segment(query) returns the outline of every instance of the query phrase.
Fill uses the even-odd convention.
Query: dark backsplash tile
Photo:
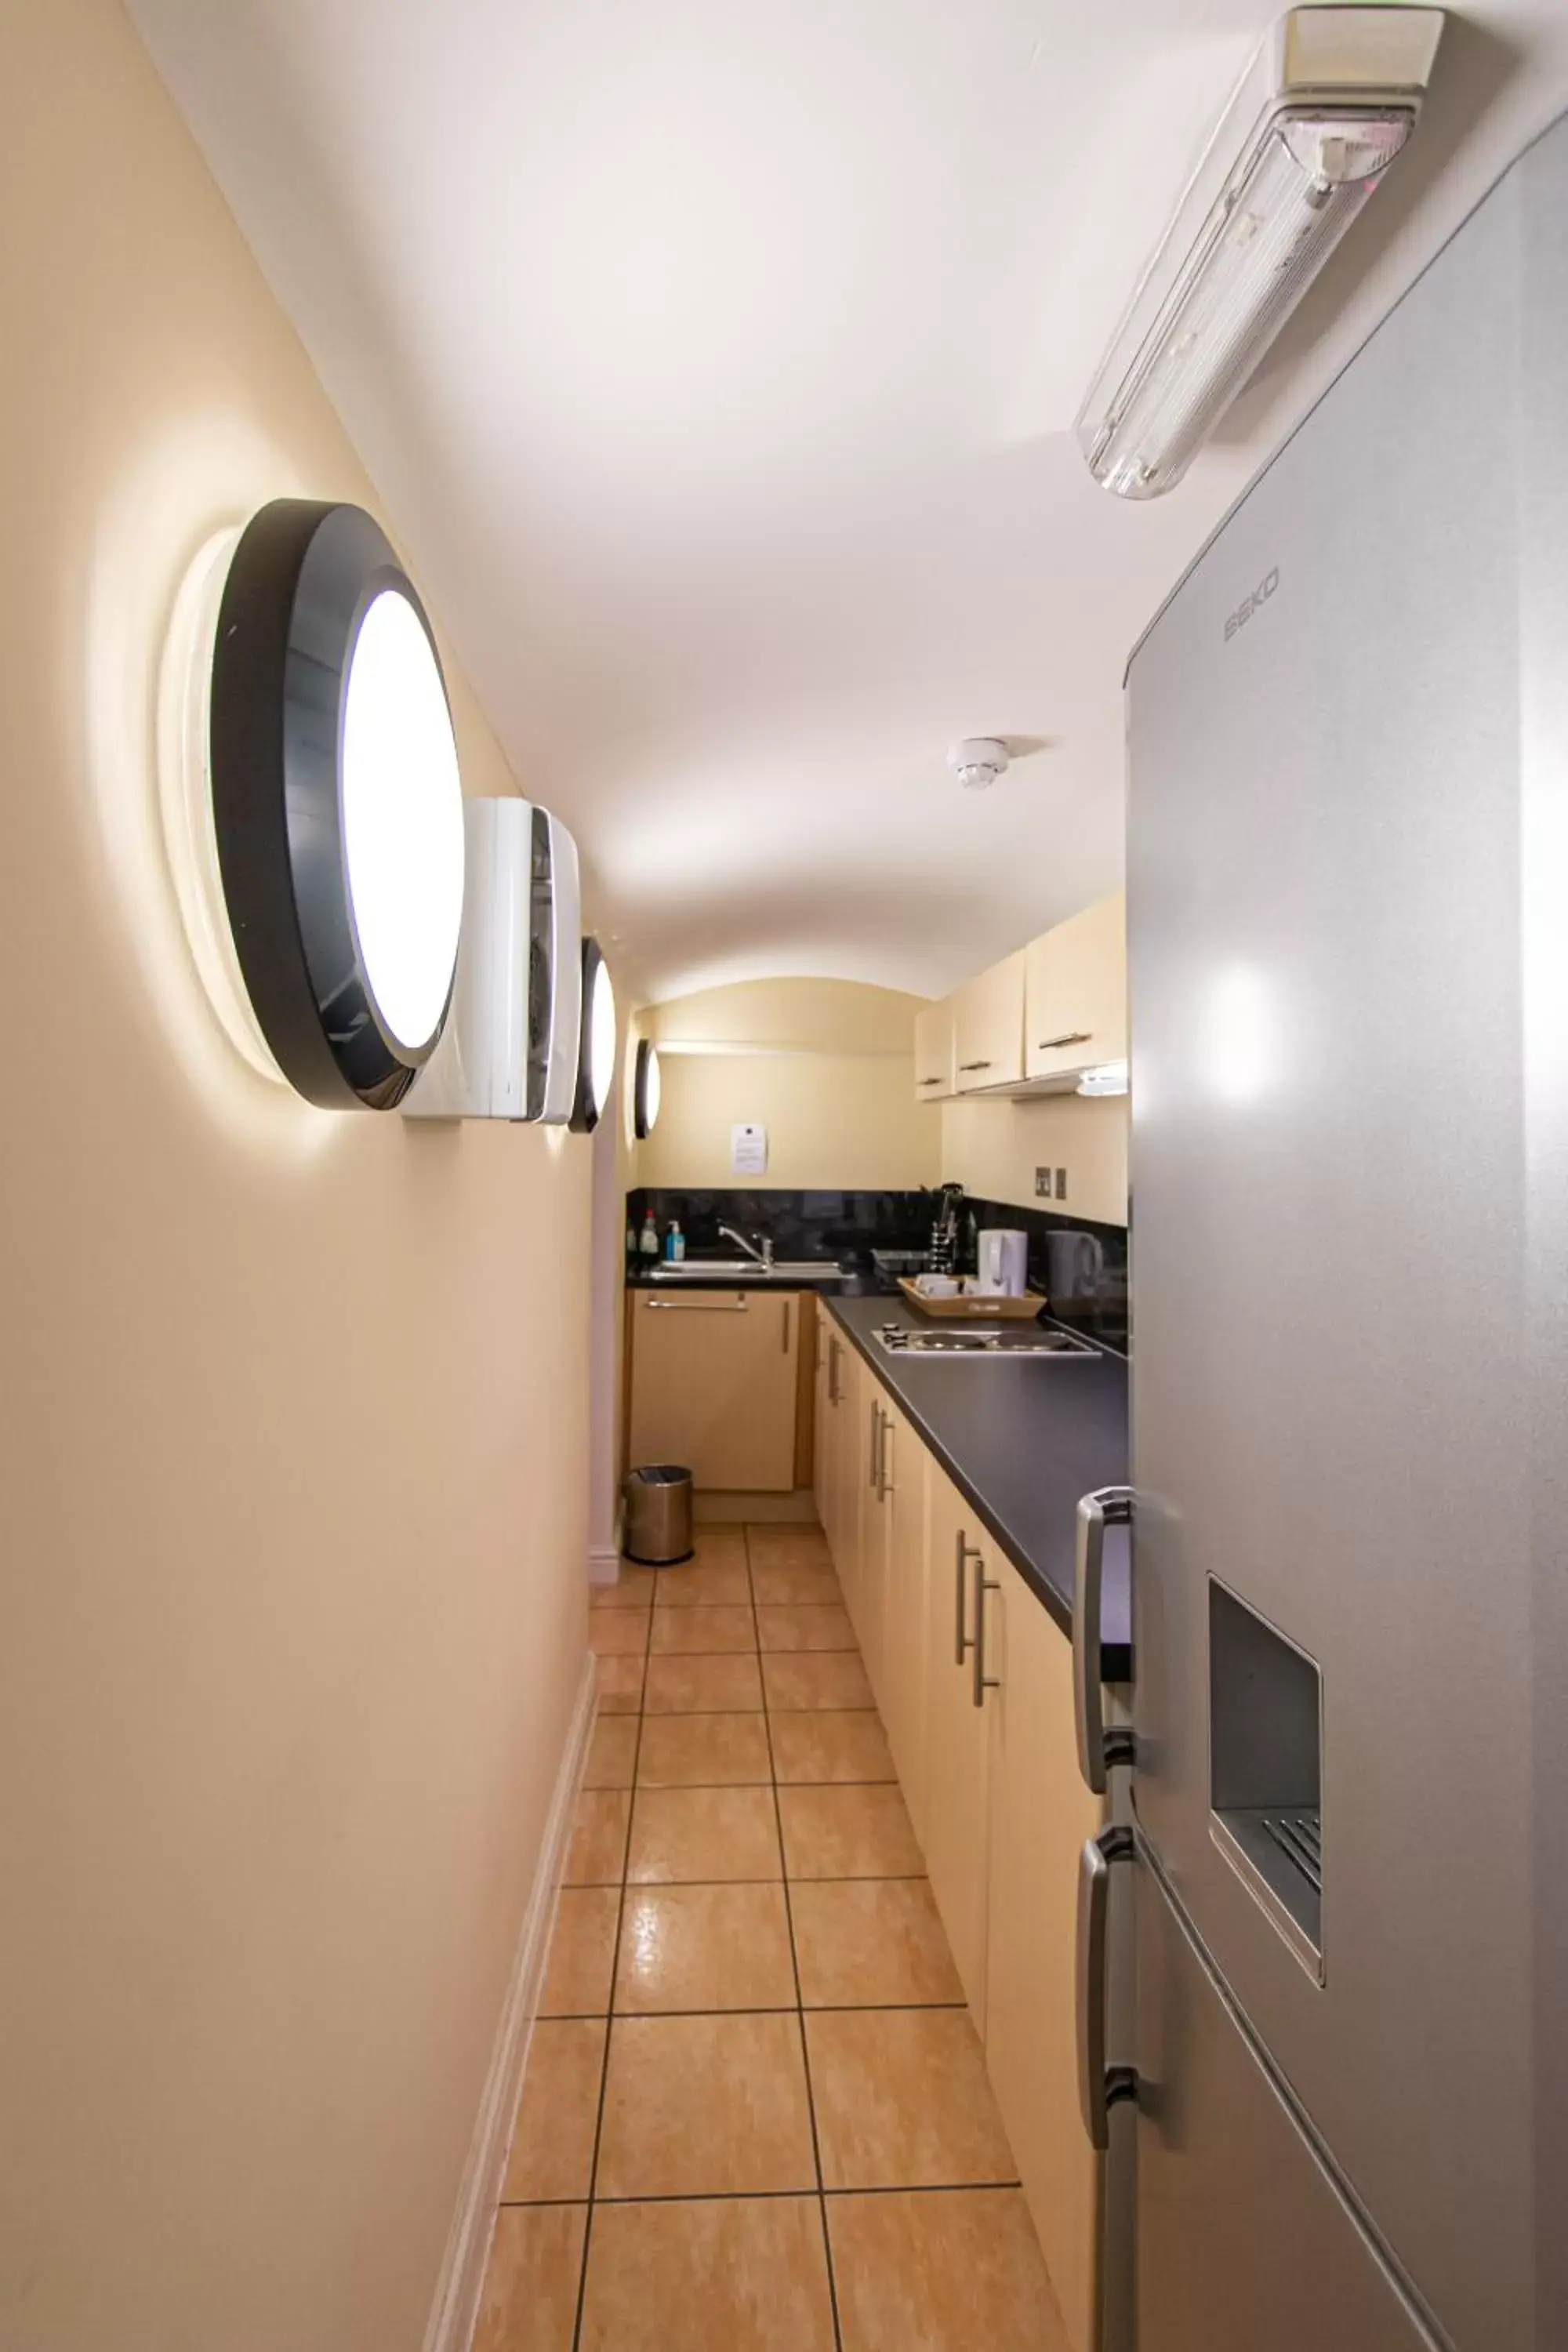
[[[869,1273],[872,1250],[923,1250],[930,1237],[937,1197],[930,1192],[807,1192],[773,1188],[752,1191],[639,1188],[627,1194],[626,1222],[631,1232],[640,1234],[647,1212],[652,1210],[661,1242],[671,1220],[679,1221],[689,1255],[721,1255],[727,1246],[718,1228],[726,1223],[745,1234],[770,1237],[779,1256],[830,1258]],[[1109,1345],[1124,1350],[1128,1344],[1128,1237],[1127,1229],[1047,1211],[965,1198],[959,1217],[960,1271],[974,1270],[974,1234],[984,1226],[1002,1226],[1028,1234],[1028,1280],[1049,1297],[1053,1314]],[[1053,1274],[1061,1271],[1062,1251],[1052,1252],[1050,1236],[1084,1235],[1088,1241],[1072,1252],[1079,1285],[1073,1295],[1052,1296]]]

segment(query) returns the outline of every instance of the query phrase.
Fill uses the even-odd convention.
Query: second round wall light
[[[638,1042],[634,1076],[633,1110],[634,1133],[637,1139],[646,1139],[651,1133],[658,1120],[661,1099],[661,1081],[658,1053],[652,1041],[645,1038]]]

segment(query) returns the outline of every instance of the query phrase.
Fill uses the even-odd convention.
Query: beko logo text
[[[1273,567],[1259,583],[1226,619],[1224,629],[1225,641],[1228,642],[1236,634],[1275,593],[1279,583],[1279,569]]]

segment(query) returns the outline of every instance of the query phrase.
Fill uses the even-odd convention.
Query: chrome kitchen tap
[[[750,1257],[761,1265],[765,1272],[772,1272],[773,1264],[773,1244],[771,1236],[758,1235],[755,1243],[751,1241],[728,1224],[721,1223],[718,1229],[721,1234],[731,1239]]]

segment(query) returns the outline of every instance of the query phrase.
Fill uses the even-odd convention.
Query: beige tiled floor
[[[701,1528],[698,1559],[675,1571],[635,1571],[595,1597],[594,1625],[604,1709],[590,1748],[485,2289],[475,2352],[1066,2352],[1066,2343],[903,1800],[819,1530],[793,1527]]]

